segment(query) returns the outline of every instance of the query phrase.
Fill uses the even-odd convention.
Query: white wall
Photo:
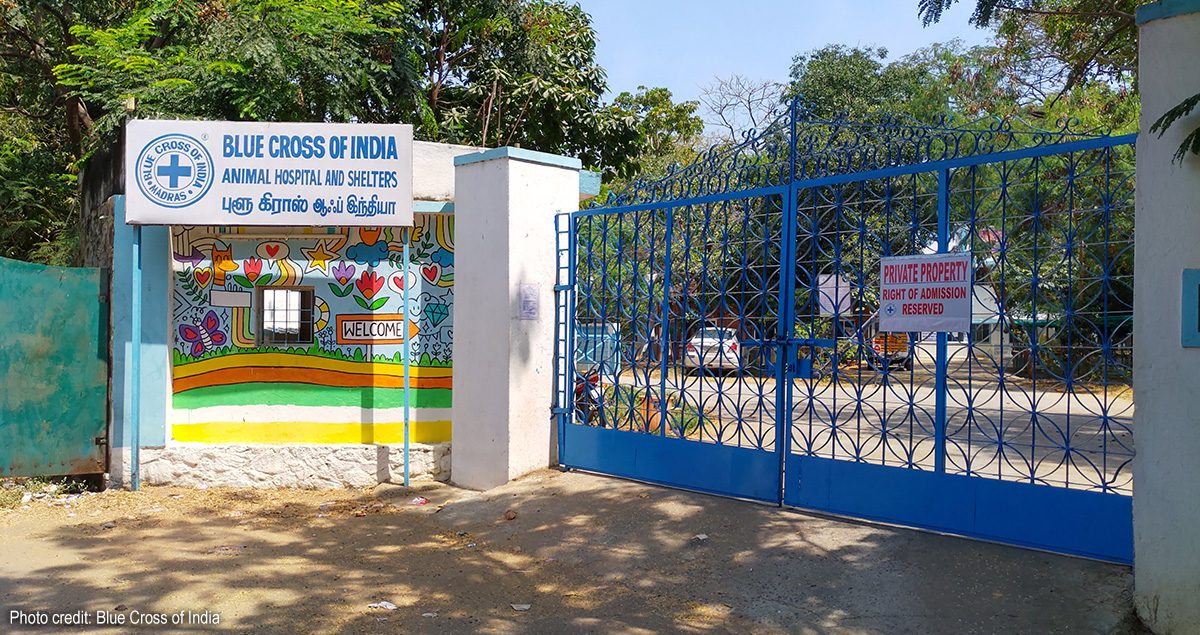
[[[1200,160],[1191,155],[1181,166],[1170,160],[1186,133],[1200,124],[1200,116],[1194,115],[1172,127],[1161,139],[1147,131],[1155,119],[1200,88],[1200,13],[1193,13],[1145,22],[1140,28],[1140,84],[1142,108],[1137,154],[1134,362],[1136,407],[1134,479],[1135,591],[1139,616],[1158,633],[1200,633],[1200,480],[1200,349],[1182,348],[1180,340],[1181,318],[1181,271],[1186,268],[1200,268]]]
[[[551,464],[552,452],[553,329],[554,241],[554,214],[560,211],[571,211],[577,208],[579,187],[578,163],[560,157],[505,147],[460,159],[456,171],[456,295],[454,307],[454,355],[451,476],[455,483],[480,490],[498,486],[519,475]],[[519,320],[519,294],[522,283],[538,285],[538,320]]]
[[[444,201],[454,201],[454,182],[455,178],[453,159],[457,156],[478,151],[482,148],[468,146],[418,141],[413,142],[413,194],[415,200]]]

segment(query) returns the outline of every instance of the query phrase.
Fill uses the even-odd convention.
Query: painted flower
[[[243,266],[246,278],[252,282],[256,280],[261,273],[262,267],[262,261],[256,258],[251,258],[244,261]]]
[[[355,283],[362,296],[370,301],[382,288],[385,282],[385,279],[372,271],[364,271],[359,279]]]
[[[338,261],[340,262],[332,267],[332,274],[339,284],[344,285],[348,283],[354,276],[356,269],[354,265],[342,261]]]

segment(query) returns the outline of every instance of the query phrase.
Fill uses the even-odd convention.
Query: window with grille
[[[312,287],[276,287],[266,288],[260,287],[256,289],[258,298],[258,321],[257,340],[259,345],[278,344],[312,344],[314,325],[314,292]]]

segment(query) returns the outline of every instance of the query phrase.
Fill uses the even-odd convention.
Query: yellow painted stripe
[[[392,422],[368,424],[348,423],[293,422],[248,423],[244,422],[204,422],[171,425],[172,439],[182,442],[269,444],[397,444],[403,442],[403,422]],[[451,440],[451,421],[410,422],[410,441],[416,443],[446,442]]]
[[[213,358],[175,366],[173,370],[174,377],[188,377],[218,370],[240,367],[277,367],[321,369],[347,373],[403,376],[403,365],[399,364],[332,359],[324,357],[283,353],[244,353]],[[411,366],[411,377],[424,377],[435,378],[450,377],[454,371],[450,368]]]

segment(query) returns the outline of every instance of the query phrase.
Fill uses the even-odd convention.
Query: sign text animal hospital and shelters
[[[190,225],[396,226],[412,224],[412,125],[133,120],[126,125],[126,221],[135,224]]]

